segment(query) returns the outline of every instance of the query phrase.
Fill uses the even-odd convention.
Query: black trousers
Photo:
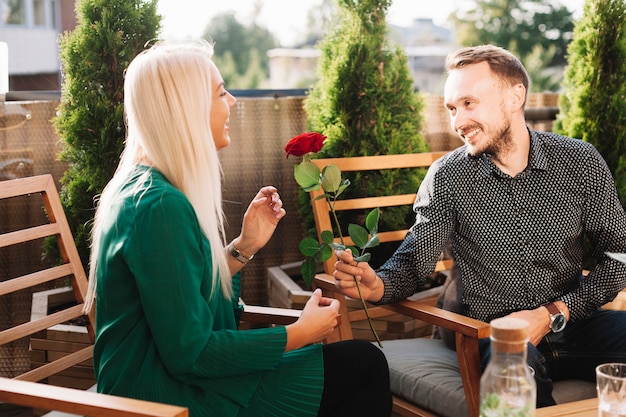
[[[391,415],[392,401],[389,385],[389,372],[386,359],[381,350],[370,342],[355,340],[351,340],[328,344],[323,346],[324,369],[324,386],[318,417],[346,416],[373,417],[387,417]]]

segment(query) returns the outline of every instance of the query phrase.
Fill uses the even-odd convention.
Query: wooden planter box
[[[293,277],[299,275],[301,262],[296,262],[268,268],[268,302],[271,307],[302,309],[311,295],[311,291],[304,290],[294,281]],[[399,314],[394,314],[389,316],[373,319],[373,325],[382,340],[388,340],[429,336],[432,332],[432,326],[428,323]],[[352,322],[353,338],[374,341],[375,339],[366,320]],[[362,309],[360,300],[351,300],[347,303],[350,309]]]
[[[60,324],[32,335],[30,342],[30,350],[31,368],[35,368],[73,352],[79,350],[92,344],[85,326],[69,324]],[[90,359],[73,367],[47,378],[47,382],[52,385],[81,389],[88,389],[96,383],[93,366],[93,360]],[[56,307],[70,303],[75,302],[74,294],[71,288],[66,287],[34,293],[32,303],[31,318],[36,319],[50,314]]]
[[[268,298],[268,303],[270,307],[276,307],[294,309],[302,309],[312,294],[312,292],[302,288],[294,281],[293,277],[300,275],[301,262],[294,262],[278,266],[267,268],[268,281],[267,279],[268,286],[267,290]]]

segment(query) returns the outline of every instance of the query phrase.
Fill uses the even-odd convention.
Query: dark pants
[[[588,318],[575,322],[569,322],[564,330],[558,334],[551,333],[546,336],[537,347],[528,344],[528,363],[535,371],[535,378],[537,385],[537,408],[556,404],[552,396],[552,381],[571,379],[577,379],[595,382],[595,367],[601,363],[614,362],[626,362],[626,311],[614,311],[599,309]],[[481,366],[484,371],[490,356],[489,339],[480,340]]]
[[[324,368],[324,386],[318,416],[323,417],[341,416],[378,417],[387,417],[391,415],[392,400],[389,388],[389,372],[386,358],[380,349],[369,342],[354,340],[334,343],[323,346]]]

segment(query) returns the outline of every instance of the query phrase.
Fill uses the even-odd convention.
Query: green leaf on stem
[[[348,232],[354,244],[360,248],[363,248],[366,244],[368,240],[368,233],[366,229],[359,225],[355,224],[349,224],[348,228]]]
[[[375,247],[379,245],[381,243],[377,234],[373,234],[370,238],[366,243],[365,245],[360,248],[363,249],[363,250],[369,248]]]
[[[376,234],[378,230],[378,226],[380,215],[380,210],[381,209],[377,208],[369,212],[369,213],[366,218],[365,224],[367,229],[369,230],[370,234]]]
[[[367,252],[360,256],[354,257],[354,259],[357,263],[360,262],[369,262],[369,261],[371,258],[371,253]]]
[[[327,230],[325,230],[321,232],[321,240],[325,243],[329,245],[333,243],[334,239],[334,235],[331,231]]]
[[[294,176],[297,182],[305,191],[309,191],[314,190],[319,188],[320,176],[320,170],[316,165],[309,161],[304,161],[294,167]]]
[[[344,179],[336,192],[334,196],[336,200],[347,188],[351,184],[349,179]]]
[[[329,164],[323,168],[321,175],[321,183],[322,187],[325,192],[330,193],[336,194],[342,184],[341,171],[338,166],[333,164]]]
[[[319,250],[314,257],[317,261],[322,262],[323,262],[327,260],[332,256],[333,252],[333,250],[330,245],[326,244],[327,243],[323,243],[319,245]]]
[[[310,238],[304,238],[299,244],[299,249],[301,253],[308,257],[312,257],[316,255],[320,249],[320,245],[318,241],[314,239],[309,237]]]

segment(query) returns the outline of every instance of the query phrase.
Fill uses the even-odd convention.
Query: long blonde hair
[[[222,208],[222,170],[211,131],[210,122],[213,88],[211,81],[211,61],[213,46],[205,41],[188,41],[183,43],[172,43],[160,42],[138,55],[130,64],[126,72],[124,87],[124,102],[127,130],[126,145],[116,172],[101,194],[94,221],[88,289],[85,311],[89,311],[95,297],[97,264],[103,215],[102,209],[110,206],[131,172],[139,161],[146,160],[164,175],[173,185],[184,193],[195,210],[200,226],[210,243],[213,266],[213,289],[217,288],[220,281],[223,294],[229,298],[232,294],[232,284],[224,249],[224,216]],[[136,183],[141,188],[142,180]]]

